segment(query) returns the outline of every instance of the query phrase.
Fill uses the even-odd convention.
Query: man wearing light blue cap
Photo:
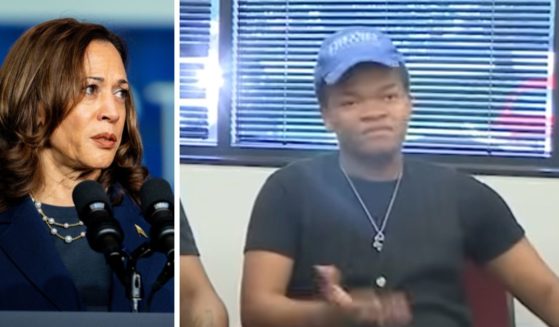
[[[494,273],[507,288],[550,326],[559,326],[559,280],[540,258],[528,241],[509,208],[497,193],[472,177],[447,168],[405,158],[401,152],[412,107],[407,70],[403,58],[387,35],[372,27],[347,28],[326,38],[319,51],[314,77],[316,93],[325,126],[337,135],[339,152],[294,163],[273,173],[264,184],[255,202],[247,234],[241,301],[243,326],[306,326],[403,326],[436,327],[472,326],[462,281],[466,258],[472,260]]]
[[[358,64],[367,62],[380,64],[387,67],[397,68],[404,65],[404,60],[402,56],[395,47],[389,37],[375,29],[371,28],[353,28],[344,30],[325,40],[320,50],[317,63],[315,69],[315,85],[323,82],[328,85],[336,84],[343,75],[350,69]]]

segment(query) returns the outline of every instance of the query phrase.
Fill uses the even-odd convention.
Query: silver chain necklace
[[[42,208],[42,203],[34,199],[34,197],[30,196],[34,204],[36,209],[45,223],[49,229],[51,234],[52,235],[62,240],[66,243],[69,244],[86,236],[86,233],[83,231],[75,236],[67,235],[63,235],[59,233],[58,227],[62,228],[67,229],[75,227],[83,226],[83,222],[79,219],[77,223],[62,223],[58,222],[52,217],[48,217],[44,212]]]
[[[397,178],[396,184],[392,193],[390,201],[386,212],[379,228],[369,211],[365,205],[360,195],[351,179],[343,167],[341,163],[339,163],[340,169],[345,177],[355,196],[359,202],[362,208],[374,229],[376,233],[372,240],[371,244],[378,252],[382,251],[385,239],[385,235],[384,233],[391,211],[399,190],[400,183],[402,179],[403,173],[403,168],[400,172]]]

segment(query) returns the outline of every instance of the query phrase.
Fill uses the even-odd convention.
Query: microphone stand
[[[132,312],[138,312],[139,304],[143,297],[143,286],[141,276],[136,267],[139,259],[151,256],[155,252],[151,245],[152,244],[148,241],[136,248],[129,257],[126,274],[126,279],[123,279],[127,295],[132,303]],[[172,250],[168,253],[166,263],[153,285],[147,298],[146,311],[150,312],[151,303],[156,292],[162,288],[168,280],[172,278],[174,274],[174,250]]]
[[[153,252],[148,242],[145,242],[133,251],[128,261],[127,270],[127,275],[129,279],[125,285],[126,292],[128,296],[132,303],[132,312],[138,312],[139,304],[142,299],[143,295],[143,286],[141,276],[137,269],[137,263],[139,259],[145,257],[150,256]]]
[[[168,255],[166,262],[163,268],[153,285],[147,300],[147,307],[149,308],[151,307],[151,303],[156,292],[160,290],[170,278],[172,278],[174,274],[174,250],[171,250]]]
[[[140,259],[151,256],[155,252],[152,247],[149,241],[142,244],[129,255],[125,252],[121,250],[105,254],[106,261],[113,270],[125,289],[126,296],[131,302],[131,312],[139,312],[139,307],[140,303],[143,299],[144,293],[142,278],[140,273],[137,268],[137,264]],[[165,265],[153,285],[147,299],[146,311],[150,312],[151,303],[156,292],[160,290],[168,280],[172,278],[174,274],[174,249],[168,253]]]

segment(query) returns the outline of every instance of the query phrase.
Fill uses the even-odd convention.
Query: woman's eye
[[[126,89],[118,89],[115,93],[116,96],[122,99],[127,99],[129,95],[129,91]]]
[[[90,84],[84,88],[84,91],[85,95],[89,95],[87,96],[93,95],[97,92],[98,88],[98,86],[94,84]]]

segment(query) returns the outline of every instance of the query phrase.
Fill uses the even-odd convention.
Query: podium
[[[37,326],[46,327],[114,327],[173,327],[173,313],[140,313],[110,312],[49,312],[27,311],[0,311],[0,326],[13,327],[33,327]]]

